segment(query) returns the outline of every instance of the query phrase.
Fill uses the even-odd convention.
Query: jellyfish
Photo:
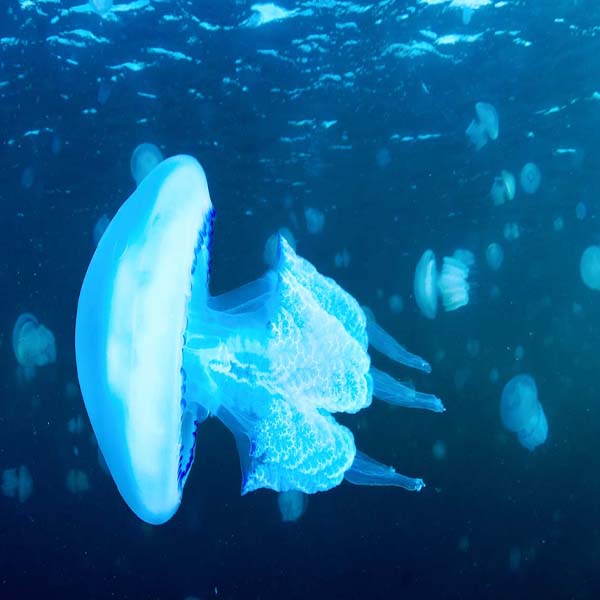
[[[438,273],[434,251],[428,249],[422,255],[416,266],[414,281],[414,294],[417,305],[424,316],[432,320],[437,316],[438,296],[441,296],[445,311],[452,311],[468,304],[469,298],[469,290],[468,275],[474,260],[473,254],[467,250],[457,250],[453,257],[444,257],[441,273]]]
[[[596,291],[600,291],[600,246],[593,245],[586,248],[582,254],[580,261],[580,275],[583,282],[588,288]]]
[[[496,271],[501,267],[504,257],[504,253],[502,247],[497,243],[490,243],[486,250],[486,260],[488,265],[490,269]]]
[[[531,451],[547,440],[548,426],[545,414],[538,398],[536,383],[532,376],[524,373],[511,378],[504,387],[501,398],[500,409],[501,418],[504,426],[507,430],[517,434],[518,439],[522,446]]]
[[[539,188],[541,181],[541,173],[539,168],[533,163],[526,163],[523,167],[520,174],[520,180],[521,186],[526,193],[531,194],[535,193]]]
[[[23,313],[18,317],[13,329],[12,340],[14,353],[18,363],[20,373],[26,381],[32,380],[37,368],[56,362],[56,351],[55,338],[52,332],[39,322],[35,316],[29,313]]]
[[[490,192],[494,205],[498,206],[504,204],[507,200],[511,201],[514,199],[516,191],[516,184],[514,175],[508,171],[502,169],[500,176],[495,178]]]
[[[283,523],[284,522],[294,522],[299,520],[306,510],[307,500],[307,495],[300,491],[296,490],[287,490],[289,491],[281,492],[278,496],[278,505]]]
[[[444,406],[436,396],[420,393],[371,365],[368,346],[400,363],[429,372],[429,363],[404,349],[364,311],[353,297],[299,256],[283,236],[279,235],[276,264],[257,280],[215,297],[208,292],[214,214],[203,169],[192,157],[182,155],[166,159],[147,176],[113,218],[94,253],[83,282],[77,308],[75,344],[78,375],[85,405],[102,454],[123,498],[138,517],[151,524],[165,523],[177,510],[193,460],[201,423],[210,416],[219,419],[234,435],[240,459],[243,494],[262,488],[309,493],[329,490],[345,480],[353,484],[397,486],[416,492],[424,487],[423,479],[404,476],[357,450],[351,431],[333,418],[336,412],[355,413],[369,406],[373,397],[392,404],[441,412]]]
[[[87,473],[79,469],[70,469],[68,470],[65,482],[68,491],[73,494],[80,494],[89,490],[90,488],[89,479]]]
[[[310,208],[306,208],[304,212],[307,230],[309,234],[316,235],[320,233],[323,229],[325,221],[325,216],[321,210],[313,208],[308,207]]]
[[[101,16],[105,16],[111,9],[113,4],[113,0],[89,0],[90,5],[92,9],[96,13]]]
[[[19,467],[11,468],[3,471],[2,476],[2,492],[5,496],[15,498],[21,503],[25,502],[31,495],[33,487],[33,481],[30,472],[26,466],[22,465]]]
[[[467,129],[466,134],[470,141],[475,147],[477,151],[487,144],[488,139],[495,140],[498,138],[499,128],[499,121],[498,114],[494,106],[488,103],[477,102],[475,108],[477,119],[472,120]]]
[[[132,154],[130,162],[130,167],[131,173],[137,185],[163,160],[163,156],[160,150],[156,145],[149,143],[142,143],[135,148]]]

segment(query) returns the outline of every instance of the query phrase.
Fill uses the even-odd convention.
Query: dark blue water
[[[598,242],[600,130],[599,6],[583,0],[509,1],[481,6],[464,25],[463,10],[449,3],[308,1],[280,3],[292,16],[260,25],[250,2],[141,1],[102,18],[71,1],[6,0],[0,16],[0,470],[26,464],[33,478],[33,493],[25,503],[0,496],[0,597],[7,598],[336,598],[599,598],[600,584],[598,358],[600,311],[597,294],[582,285],[578,263],[584,247]],[[380,405],[341,420],[354,430],[358,447],[406,474],[423,476],[428,486],[420,493],[347,485],[310,497],[305,515],[295,524],[282,524],[275,494],[263,490],[241,498],[239,465],[233,437],[217,420],[210,420],[200,428],[196,458],[178,514],[164,527],[146,526],[131,513],[98,462],[96,445],[80,394],[68,394],[66,386],[77,382],[73,338],[78,291],[93,251],[92,229],[103,212],[111,216],[135,189],[128,163],[138,142],[158,144],[164,155],[190,153],[204,164],[216,213],[212,291],[228,290],[261,274],[264,240],[281,225],[292,229],[300,253],[374,311],[379,321],[407,347],[432,361],[432,375],[416,375],[382,360],[377,364],[443,398],[448,411],[443,416]],[[429,321],[421,316],[412,297],[413,270],[421,253],[431,246],[440,257],[466,247],[476,255],[469,306]],[[534,374],[549,425],[548,442],[530,454],[501,426],[498,407],[503,384],[521,371]],[[13,323],[21,312],[32,312],[56,334],[57,362],[39,370],[31,383],[20,383],[11,340]],[[534,196],[518,191],[514,202],[494,207],[488,193],[502,168],[517,174],[529,160],[541,167],[542,185]],[[500,136],[476,153],[464,136],[478,100],[493,103],[500,116]],[[86,471],[91,489],[72,495],[65,484],[69,468]],[[303,211],[311,206],[326,214],[322,234],[308,234]],[[484,251],[490,242],[500,242],[506,255],[500,271],[489,270]],[[348,269],[336,269],[334,255],[346,247],[351,257]],[[504,240],[506,222],[519,223],[519,240]],[[85,431],[71,435],[66,422],[81,414]],[[392,313],[387,299],[400,293],[405,310]],[[440,460],[431,451],[436,440],[445,443],[446,457]],[[579,201],[586,205],[586,219],[575,218]]]

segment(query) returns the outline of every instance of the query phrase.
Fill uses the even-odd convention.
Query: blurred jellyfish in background
[[[281,516],[283,522],[293,522],[298,521],[305,511],[308,501],[308,496],[302,492],[297,490],[290,490],[278,493],[278,504]]]
[[[75,345],[80,387],[94,433],[119,492],[138,517],[151,524],[165,523],[177,511],[195,455],[198,426],[211,415],[218,418],[234,435],[239,453],[243,494],[262,488],[309,493],[329,490],[345,481],[356,485],[395,486],[418,492],[424,485],[423,479],[404,476],[357,450],[352,432],[334,418],[337,413],[357,413],[377,399],[394,405],[440,412],[445,410],[439,397],[419,392],[374,367],[369,348],[398,363],[429,372],[429,363],[409,352],[362,310],[357,301],[333,280],[320,274],[312,264],[298,256],[283,236],[279,236],[276,265],[254,281],[215,297],[209,287],[214,213],[203,168],[190,156],[176,156],[163,161],[121,206],[92,257],[81,290],[77,311]]]
[[[541,181],[541,173],[539,168],[533,163],[526,163],[523,167],[520,174],[520,181],[522,189],[529,194],[535,193],[539,188]]]
[[[458,249],[452,257],[444,257],[441,273],[438,273],[434,252],[429,249],[424,252],[416,266],[414,281],[414,294],[417,305],[424,316],[432,320],[437,316],[438,297],[441,297],[445,311],[452,311],[468,304],[469,300],[469,288],[468,277],[470,269],[474,262],[474,254],[468,250]]]
[[[30,473],[27,467],[23,465],[22,466],[8,469],[3,471],[2,476],[2,492],[5,496],[18,499],[20,503],[25,502],[31,495],[33,487],[33,481]]]
[[[503,234],[504,238],[508,241],[514,241],[520,238],[520,228],[518,223],[514,222],[506,222],[503,228]]]
[[[343,250],[337,253],[334,258],[334,263],[336,268],[348,268],[350,264],[350,255],[347,249],[345,247]]]
[[[402,311],[404,307],[404,303],[402,297],[398,294],[394,294],[389,297],[388,304],[390,309],[392,313],[398,314]]]
[[[89,3],[93,11],[101,16],[105,16],[111,9],[113,4],[113,0],[89,0]]]
[[[495,271],[499,269],[503,263],[504,255],[502,247],[497,243],[490,243],[486,250],[486,260],[488,265],[490,269]]]
[[[498,114],[494,106],[488,103],[478,102],[475,106],[477,118],[471,121],[466,131],[467,136],[477,151],[487,144],[489,139],[494,140],[498,139],[499,129],[499,119]]]
[[[142,143],[135,148],[132,154],[130,162],[130,167],[131,173],[137,185],[163,160],[163,156],[160,150],[156,145],[149,143]]]
[[[323,229],[325,221],[325,216],[323,212],[317,209],[313,208],[306,208],[304,212],[307,230],[309,234],[315,235],[320,233]]]
[[[510,379],[504,387],[501,398],[500,411],[502,423],[507,430],[517,434],[518,439],[522,446],[531,451],[546,441],[548,433],[548,426],[545,414],[539,401],[535,380],[529,374],[521,374]]]
[[[580,260],[580,275],[583,282],[588,288],[596,291],[600,291],[600,246],[593,245],[586,248],[583,253]]]
[[[587,213],[587,207],[585,203],[581,201],[577,203],[575,210],[576,218],[581,221],[586,219]]]
[[[511,201],[514,199],[516,191],[516,183],[514,175],[508,171],[502,169],[500,176],[495,178],[490,192],[494,205],[498,206],[503,204],[507,201]]]
[[[97,94],[97,100],[100,105],[105,105],[110,97],[112,89],[110,83],[106,81],[102,80],[98,80],[99,84]]]
[[[67,429],[71,434],[76,435],[80,434],[84,428],[84,420],[81,415],[77,415],[77,416],[70,419],[67,423]]]
[[[270,235],[266,241],[263,253],[263,260],[265,264],[270,267],[274,266],[277,261],[277,252],[279,240],[279,236],[284,237],[290,246],[294,249],[296,249],[296,241],[292,232],[286,227],[282,227],[276,232]]]
[[[66,481],[66,486],[69,492],[73,494],[80,494],[89,490],[90,488],[89,479],[87,473],[79,469],[71,469],[67,472]]]
[[[33,380],[37,368],[56,362],[56,351],[55,338],[52,332],[39,322],[35,316],[29,313],[23,313],[18,318],[14,326],[12,337],[13,349],[19,368],[19,374],[26,381]]]
[[[447,454],[447,450],[445,442],[441,440],[437,440],[433,445],[432,449],[432,453],[435,459],[440,461],[445,459]]]
[[[93,230],[93,237],[94,245],[97,246],[101,238],[104,233],[110,222],[109,218],[106,214],[102,214],[98,219],[95,224]]]

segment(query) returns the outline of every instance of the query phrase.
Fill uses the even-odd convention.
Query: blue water
[[[141,1],[116,5],[104,19],[76,1],[5,0],[0,17],[0,471],[25,464],[32,475],[34,491],[25,502],[0,495],[0,597],[7,598],[357,598],[599,598],[599,506],[598,379],[599,295],[582,284],[578,264],[585,247],[599,242],[600,6],[587,0],[418,2],[315,0],[281,3],[281,18],[262,23],[253,2]],[[388,372],[442,398],[447,410],[443,415],[375,403],[367,412],[338,418],[355,433],[358,447],[404,474],[423,477],[428,486],[420,493],[346,485],[309,497],[305,514],[296,523],[282,523],[276,493],[261,491],[240,497],[240,471],[234,440],[218,421],[210,419],[200,429],[195,460],[178,514],[164,527],[145,526],[129,510],[98,461],[96,443],[78,390],[73,341],[77,297],[93,248],[93,227],[103,212],[111,217],[136,187],[128,168],[132,151],[141,142],[157,143],[164,156],[189,153],[204,165],[216,211],[212,292],[226,291],[261,275],[266,237],[283,225],[294,233],[299,253],[375,312],[380,323],[412,351],[432,362],[432,374],[424,375],[381,361]],[[412,293],[414,267],[427,247],[441,258],[463,247],[475,253],[469,305],[430,321],[419,314]],[[549,426],[548,442],[529,453],[502,425],[498,408],[503,385],[517,373],[533,374]],[[33,312],[56,336],[57,362],[39,369],[29,384],[19,378],[11,339],[14,322],[22,312]],[[476,152],[464,135],[478,101],[493,103],[500,117],[499,137]],[[504,168],[517,177],[516,199],[496,207],[489,196],[492,183]],[[526,162],[537,163],[543,177],[539,191],[527,196],[517,181]],[[505,258],[498,272],[487,268],[484,251],[491,242],[501,243]],[[85,471],[90,489],[73,494],[66,487],[69,469]],[[322,232],[310,234],[304,214],[309,207],[326,215]],[[505,223],[519,223],[519,239],[504,239]],[[351,260],[347,268],[335,267],[335,255],[346,248]],[[66,422],[80,414],[84,431],[70,434]],[[394,313],[388,300],[400,294],[405,309]],[[479,6],[464,25],[462,4]],[[579,202],[586,203],[585,220],[575,217]]]

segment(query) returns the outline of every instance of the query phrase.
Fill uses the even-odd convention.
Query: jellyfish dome
[[[580,275],[583,282],[587,287],[598,292],[600,289],[600,247],[593,245],[586,248],[581,256],[580,265]]]
[[[499,129],[499,119],[498,114],[494,106],[488,103],[482,102],[477,102],[475,108],[477,118],[471,121],[466,131],[466,134],[470,141],[475,146],[475,150],[479,150],[486,145],[489,139],[494,140],[498,139]]]
[[[369,346],[397,362],[429,372],[429,363],[407,351],[362,310],[354,298],[296,254],[284,237],[279,235],[276,262],[262,277],[230,292],[212,297],[209,286],[214,213],[203,168],[189,155],[169,158],[153,169],[117,212],[97,246],[84,279],[78,303],[75,340],[78,375],[86,408],[102,454],[124,500],[142,520],[155,524],[165,523],[177,510],[193,460],[201,423],[210,416],[216,417],[235,435],[242,471],[242,494],[261,488],[310,493],[332,489],[344,480],[357,485],[393,485],[416,491],[424,486],[422,479],[403,476],[357,450],[352,433],[333,418],[336,412],[355,413],[369,406],[373,397],[391,404],[440,412],[445,408],[434,395],[420,393],[371,365]]]
[[[468,280],[470,269],[474,262],[474,256],[471,251],[462,249],[456,250],[453,257],[443,257],[442,270],[438,273],[434,251],[428,249],[423,254],[418,262],[415,270],[414,285],[414,294],[415,300],[421,312],[426,318],[433,319],[437,316],[438,297],[441,297],[445,311],[452,311],[467,305],[469,301],[469,292],[470,286]]]
[[[56,347],[54,334],[37,320],[34,314],[24,313],[18,317],[13,329],[12,339],[13,349],[20,370],[27,381],[33,379],[37,368],[56,362]]]
[[[501,267],[504,257],[504,253],[502,247],[497,243],[490,243],[486,250],[486,260],[488,265],[490,269],[496,271]]]
[[[156,145],[149,143],[142,143],[135,148],[132,154],[130,162],[130,167],[131,173],[137,185],[163,160],[163,156],[160,150]]]
[[[33,481],[30,472],[26,466],[22,465],[18,467],[7,469],[2,473],[2,482],[1,487],[3,495],[17,499],[21,503],[25,502],[31,495],[33,488]]]
[[[531,451],[546,441],[548,433],[548,426],[546,417],[538,398],[537,389],[534,378],[527,374],[520,374],[508,381],[502,392],[500,407],[501,419],[505,428],[509,431],[517,434],[518,439],[522,446]]]
[[[101,16],[105,16],[111,9],[113,4],[113,0],[89,0],[90,5],[93,11]]]
[[[535,193],[539,188],[541,181],[541,173],[539,168],[533,163],[526,163],[523,167],[520,174],[520,180],[521,186],[526,193],[531,194]]]

